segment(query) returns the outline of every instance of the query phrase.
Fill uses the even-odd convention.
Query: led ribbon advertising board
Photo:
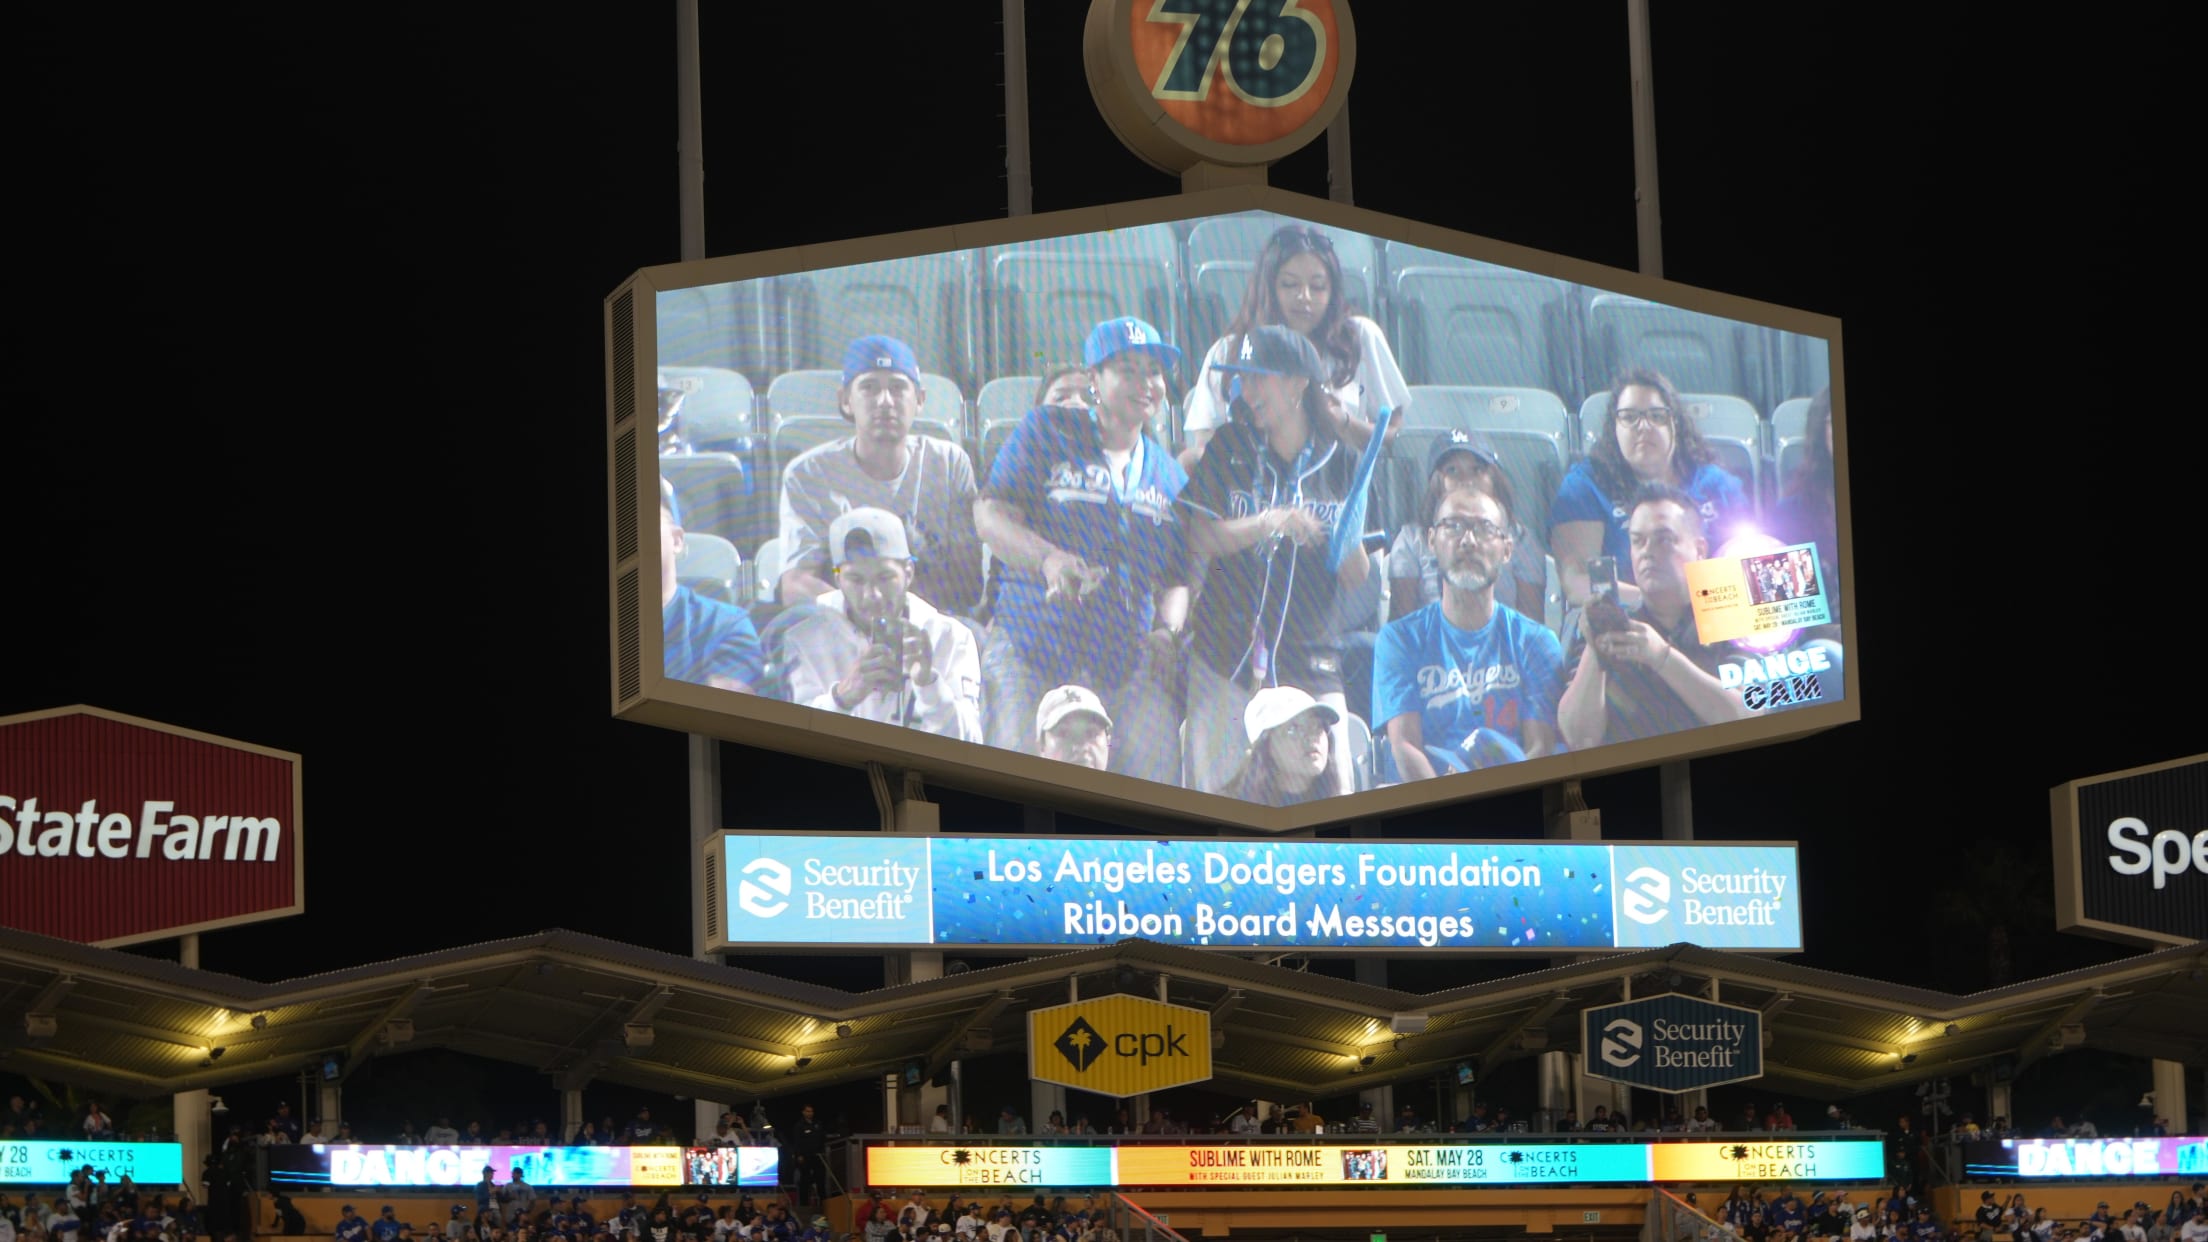
[[[1016,949],[1106,944],[1133,937],[1187,946],[1497,953],[1659,947],[1682,941],[1731,951],[1792,952],[1802,947],[1795,846],[1524,841],[1446,842],[1079,839],[822,834],[786,835],[729,832],[708,846],[726,897],[709,940],[716,948],[937,945]]]
[[[2208,1176],[2208,1136],[2078,1139],[2014,1139],[1963,1144],[1966,1173],[1969,1177],[2078,1178],[2184,1176],[2196,1178]]]
[[[1375,1137],[1364,1141],[1096,1146],[989,1145],[869,1146],[865,1170],[869,1185],[933,1189],[984,1186],[1030,1187],[1408,1186],[1633,1183],[1789,1179],[1829,1181],[1874,1180],[1883,1174],[1883,1145],[1878,1138],[1792,1142],[1465,1142],[1441,1144],[1387,1143]]]
[[[778,1183],[778,1150],[764,1147],[711,1148],[596,1146],[427,1146],[314,1144],[277,1146],[267,1149],[270,1182],[277,1185],[318,1186],[468,1187],[477,1183],[487,1165],[502,1184],[518,1172],[532,1185],[562,1187],[697,1186],[773,1187]]]
[[[88,1166],[111,1186],[125,1176],[142,1185],[177,1185],[183,1183],[182,1148],[177,1143],[110,1142],[66,1140],[52,1141],[0,1138],[0,1185],[65,1185],[76,1171]]]

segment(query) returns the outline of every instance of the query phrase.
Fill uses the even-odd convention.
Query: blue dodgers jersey
[[[701,596],[686,587],[679,587],[663,611],[663,638],[666,677],[704,685],[711,675],[725,676],[757,687],[765,662],[755,627],[746,611],[724,602]]]
[[[1425,745],[1456,748],[1477,728],[1494,729],[1524,747],[1523,724],[1530,720],[1553,724],[1562,687],[1562,653],[1557,637],[1546,628],[1500,603],[1487,625],[1477,631],[1464,631],[1449,623],[1437,601],[1383,627],[1375,644],[1373,730],[1379,734],[1394,718],[1415,712],[1421,715]]]
[[[1551,526],[1570,521],[1598,521],[1604,524],[1602,554],[1615,558],[1620,582],[1635,582],[1628,532],[1630,513],[1625,506],[1631,497],[1609,497],[1601,490],[1587,461],[1581,460],[1568,470],[1551,510]],[[1719,465],[1704,463],[1681,489],[1697,502],[1712,555],[1734,532],[1734,524],[1753,517],[1752,507],[1739,480]]]
[[[997,564],[1002,577],[993,617],[1006,630],[1027,660],[1051,681],[1090,677],[1117,686],[1132,666],[1139,638],[1152,626],[1154,592],[1183,582],[1183,536],[1173,505],[1188,478],[1174,457],[1146,434],[1134,484],[1124,489],[1114,485],[1094,418],[1087,410],[1043,406],[1027,413],[995,458],[983,495],[1018,507],[1036,535],[1108,572],[1110,580],[1077,605],[1048,602],[1041,574]]]

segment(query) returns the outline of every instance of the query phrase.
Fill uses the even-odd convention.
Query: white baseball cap
[[[839,566],[848,563],[847,542],[852,533],[863,533],[871,549],[861,553],[882,559],[907,560],[911,558],[903,523],[896,515],[878,508],[862,507],[850,509],[831,521],[828,534],[832,563]]]
[[[1036,718],[1036,731],[1038,738],[1048,732],[1069,715],[1085,712],[1097,716],[1108,730],[1115,726],[1097,695],[1086,687],[1070,684],[1060,686],[1046,693],[1038,703]]]
[[[1309,711],[1319,712],[1329,727],[1338,723],[1341,717],[1334,709],[1316,700],[1305,691],[1294,687],[1278,686],[1259,690],[1245,709],[1245,726],[1250,744],[1254,746],[1265,733]]]

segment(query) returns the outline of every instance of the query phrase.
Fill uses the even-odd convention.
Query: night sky
[[[17,18],[15,393],[5,442],[6,656],[0,714],[82,702],[304,754],[309,913],[288,923],[207,936],[207,967],[271,979],[559,926],[687,952],[685,742],[608,715],[601,299],[635,268],[678,259],[672,5],[361,7],[261,14],[59,6]],[[1803,741],[1694,763],[1699,835],[1802,842],[1812,965],[1963,992],[1987,985],[1983,922],[2013,922],[2020,976],[2125,952],[2052,932],[2046,790],[2064,780],[2180,756],[2208,737],[2194,717],[2191,467],[2204,441],[2183,400],[2193,343],[2188,129],[2169,32],[2085,11],[2059,27],[1912,9],[1904,22],[1848,7],[1716,8],[1656,0],[1654,16],[1667,278],[1840,317],[1846,336],[1864,722]],[[704,6],[709,253],[732,253],[1002,216],[997,4],[920,6]],[[1351,99],[1357,205],[1630,270],[1635,242],[1623,5],[1360,6],[1360,72]],[[1169,194],[1178,186],[1117,146],[1090,103],[1078,60],[1080,4],[1030,5],[1034,196],[1038,212]],[[730,828],[871,827],[875,812],[859,771],[729,747]],[[1502,837],[1539,832],[1532,793],[1430,812],[1402,830]],[[1588,783],[1613,835],[1654,835],[1657,781],[1651,771]],[[946,831],[1014,827],[1018,809],[946,791]],[[1275,168],[1275,185],[1324,196],[1324,142]],[[1490,969],[1463,961],[1397,970],[1400,986],[1439,987]]]

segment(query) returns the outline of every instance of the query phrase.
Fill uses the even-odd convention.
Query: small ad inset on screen
[[[1760,638],[1831,623],[1830,595],[1824,588],[1814,544],[1800,544],[1762,553],[1692,562],[1686,568],[1698,638],[1705,644]]]

